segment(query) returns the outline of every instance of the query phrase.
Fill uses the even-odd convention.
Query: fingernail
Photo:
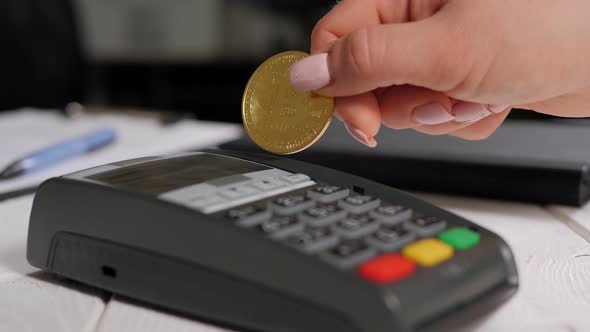
[[[448,113],[442,105],[437,103],[420,106],[415,108],[413,112],[413,117],[415,121],[421,124],[428,125],[433,125],[445,123],[455,119],[455,117]]]
[[[461,123],[474,122],[482,119],[492,114],[482,104],[462,101],[458,103],[453,106],[452,112],[455,117],[455,122]]]
[[[494,113],[500,113],[506,110],[511,105],[495,105],[489,104],[491,105],[487,105],[488,110]]]
[[[315,90],[324,87],[330,83],[330,74],[328,68],[328,53],[320,53],[308,57],[292,65],[290,72],[290,80],[293,87],[296,91],[306,91]]]
[[[373,138],[369,138],[366,134],[359,130],[359,129],[355,128],[347,123],[344,123],[345,127],[352,137],[354,138],[361,143],[369,147],[373,148],[377,146],[377,141]]]

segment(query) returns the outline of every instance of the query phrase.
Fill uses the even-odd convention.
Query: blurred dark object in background
[[[29,106],[48,108],[63,108],[68,102],[81,100],[83,92],[83,65],[71,0],[0,0],[0,110]]]
[[[127,0],[111,1],[77,0],[79,14],[81,18],[84,45],[91,64],[91,72],[88,103],[121,107],[138,107],[160,110],[171,110],[193,114],[202,119],[241,121],[241,100],[244,86],[252,73],[261,61],[274,54],[288,50],[309,50],[310,34],[315,23],[333,4],[334,0],[280,0],[257,0],[253,1],[237,0]]]

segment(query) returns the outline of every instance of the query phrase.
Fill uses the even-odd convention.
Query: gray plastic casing
[[[388,285],[377,285],[360,278],[355,270],[344,271],[286,246],[280,245],[256,232],[242,229],[219,217],[221,213],[209,215],[147,195],[125,191],[112,187],[66,177],[54,178],[43,183],[36,194],[30,219],[27,247],[27,258],[31,265],[71,279],[194,317],[227,326],[256,331],[281,332],[353,332],[366,331],[377,332],[441,330],[443,326],[463,325],[491,309],[514,293],[518,285],[517,273],[512,253],[506,243],[497,235],[460,217],[387,186],[327,168],[278,157],[217,150],[208,150],[214,154],[235,157],[296,173],[307,174],[317,181],[349,187],[446,219],[451,226],[459,225],[476,229],[481,235],[481,242],[470,250],[456,252],[451,260],[432,268],[419,268],[413,276]],[[167,162],[163,159],[146,159],[139,162]]]

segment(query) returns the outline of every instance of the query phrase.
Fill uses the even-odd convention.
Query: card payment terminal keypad
[[[310,187],[290,192],[259,202],[237,207],[225,212],[226,217],[240,227],[254,230],[306,255],[314,256],[339,269],[355,269],[362,278],[375,283],[390,283],[410,277],[419,268],[432,267],[451,259],[456,250],[467,250],[479,243],[479,234],[474,230],[464,227],[449,227],[447,221],[392,202],[388,202],[369,194],[358,193],[351,189],[329,184],[317,184]],[[307,175],[294,174],[288,177],[294,181],[308,180]]]

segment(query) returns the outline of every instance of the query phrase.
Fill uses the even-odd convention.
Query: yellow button
[[[408,245],[403,248],[402,252],[404,256],[410,259],[419,265],[425,267],[431,267],[439,264],[451,258],[453,254],[453,248],[447,244],[434,238],[426,238]]]

